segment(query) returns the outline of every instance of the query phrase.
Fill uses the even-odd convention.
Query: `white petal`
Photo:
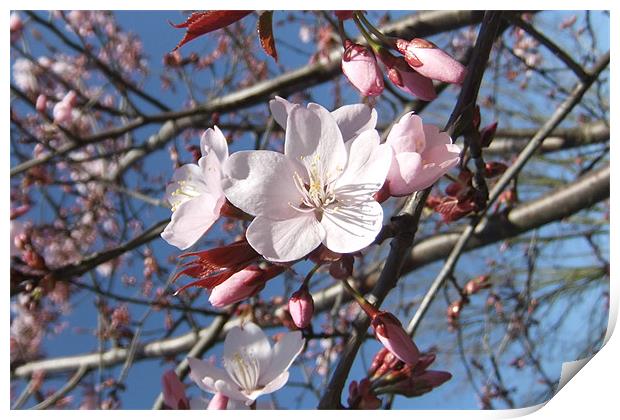
[[[170,222],[160,236],[170,244],[182,250],[187,249],[197,242],[204,233],[218,220],[221,208],[225,201],[224,195],[217,196],[206,193],[182,203],[173,213]]]
[[[279,221],[259,216],[254,219],[246,231],[246,238],[248,242],[257,252],[270,261],[279,262],[293,261],[304,257],[319,246],[324,236],[324,231],[312,213],[304,214],[298,213],[296,217]]]
[[[347,157],[346,151],[340,130],[335,120],[326,109],[316,104],[309,104],[307,109],[295,105],[290,111],[288,116],[285,143],[285,154],[293,160],[302,163],[307,168],[315,168],[321,180],[326,183],[337,178],[344,169]]]
[[[294,216],[297,212],[289,206],[288,202],[296,206],[301,203],[302,196],[295,186],[293,166],[285,155],[272,151],[244,151],[233,153],[225,163],[227,180],[224,188],[226,196],[231,203],[242,210],[252,215],[264,215],[276,220],[286,219]]]
[[[371,198],[364,201],[359,201],[355,196],[349,199],[345,197],[337,198],[345,203],[339,203],[337,210],[333,208],[324,212],[321,223],[326,233],[323,242],[327,248],[334,252],[343,253],[348,253],[360,250],[372,243],[381,229],[383,220],[383,211],[381,205]]]
[[[259,326],[251,322],[247,322],[241,327],[235,326],[227,333],[224,344],[224,352],[223,357],[225,361],[234,359],[237,354],[243,357],[250,357],[258,361],[259,367],[267,369],[271,362],[271,346],[267,337]]]
[[[352,105],[346,105],[335,110],[331,114],[335,119],[341,131],[344,142],[353,138],[364,131],[375,128],[377,120],[377,111],[364,104],[354,104]]]
[[[187,358],[190,368],[189,376],[200,388],[208,392],[216,393],[215,382],[220,381],[228,382],[230,379],[227,374],[223,369],[216,367],[211,364],[199,359],[191,357]]]
[[[272,357],[271,364],[268,370],[262,373],[259,383],[267,385],[283,373],[287,371],[297,356],[299,355],[303,348],[305,341],[302,336],[301,331],[293,331],[285,334],[274,346]]]
[[[221,131],[216,125],[212,128],[208,128],[201,137],[200,143],[202,156],[206,156],[212,152],[214,152],[220,162],[224,162],[228,157],[228,144],[225,137]]]
[[[248,400],[246,404],[251,406],[251,402],[256,400],[259,396],[271,393],[276,391],[280,389],[285,385],[288,380],[289,376],[289,372],[284,372],[277,377],[263,388],[254,391],[250,393],[246,394]]]
[[[285,385],[288,380],[289,376],[289,372],[287,371],[288,372],[284,372],[277,377],[265,386],[262,390],[262,394],[266,394],[274,392],[280,389]]]
[[[221,166],[222,164],[215,153],[211,153],[199,159],[198,165],[202,173],[202,177],[204,185],[207,191],[213,194],[223,194],[222,181],[222,170]]]
[[[392,148],[388,145],[380,145],[380,137],[376,130],[372,129],[362,133],[353,140],[349,152],[349,156],[346,169],[339,179],[334,184],[337,194],[339,190],[343,190],[350,194],[372,194],[380,189],[384,182],[392,161]]]
[[[270,109],[275,121],[284,129],[286,129],[287,119],[289,111],[296,105],[292,103],[285,99],[275,95],[275,98],[269,101],[269,105]]]
[[[213,387],[215,390],[215,392],[219,392],[227,396],[230,400],[234,400],[243,402],[247,404],[248,402],[251,403],[251,402],[243,392],[232,382],[228,382],[221,380],[219,380],[214,383]]]

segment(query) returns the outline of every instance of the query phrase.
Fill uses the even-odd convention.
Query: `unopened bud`
[[[408,42],[401,39],[397,40],[396,47],[405,57],[406,62],[416,71],[424,76],[434,80],[439,80],[448,83],[461,84],[465,78],[466,68],[459,62],[453,58],[444,51],[429,41],[419,38],[415,38]]]
[[[303,329],[310,325],[314,310],[314,301],[306,286],[302,286],[299,290],[294,293],[289,300],[288,305],[292,320],[298,328]]]

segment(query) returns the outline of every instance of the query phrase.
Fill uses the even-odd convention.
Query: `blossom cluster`
[[[321,264],[330,264],[329,272],[334,278],[343,282],[369,317],[377,338],[396,359],[413,368],[419,363],[420,352],[396,317],[371,305],[346,282],[352,272],[355,255],[373,243],[383,226],[383,209],[381,203],[391,196],[400,197],[429,187],[460,161],[460,150],[448,135],[411,112],[404,115],[391,129],[384,143],[376,129],[378,116],[375,110],[364,104],[347,105],[331,112],[314,102],[304,106],[276,96],[269,104],[274,119],[285,131],[284,153],[271,150],[239,151],[229,154],[227,139],[217,126],[206,130],[200,139],[200,156],[197,162],[185,164],[176,170],[166,190],[166,198],[172,209],[172,217],[161,236],[169,243],[183,250],[190,248],[223,216],[250,221],[243,238],[233,243],[203,251],[185,253],[182,257],[195,257],[177,272],[175,279],[184,274],[197,279],[180,288],[177,293],[194,286],[210,290],[209,302],[214,306],[222,307],[239,302],[258,293],[268,281],[285,271],[297,261],[307,258],[317,264],[289,300],[287,309],[289,320],[281,323],[297,331],[283,335],[270,354],[267,340],[258,326],[252,323],[231,331],[227,337],[224,350],[224,371],[197,359],[189,359],[193,379],[205,390],[216,395],[206,406],[210,408],[232,408],[231,401],[253,404],[257,396],[280,389],[289,377],[286,371],[303,346],[301,331],[310,330],[315,303],[308,287],[308,280]],[[173,408],[189,408],[194,404],[177,393],[175,399],[166,403]],[[169,376],[164,388],[173,393],[175,377]]]
[[[437,95],[433,84],[433,80],[454,84],[461,84],[464,80],[466,73],[466,69],[463,65],[433,43],[425,39],[415,38],[408,40],[391,38],[384,34],[367,20],[362,12],[351,12],[345,13],[341,11],[336,13],[341,25],[343,20],[354,19],[369,47],[352,41],[345,36],[341,26],[341,37],[343,41],[344,51],[342,58],[342,72],[354,87],[364,96],[376,96],[381,94],[384,89],[383,73],[377,61],[383,64],[387,78],[399,89],[424,101],[432,101]],[[391,50],[399,54],[394,55]]]

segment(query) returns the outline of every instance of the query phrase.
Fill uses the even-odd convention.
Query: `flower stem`
[[[307,285],[312,276],[313,276],[320,267],[320,264],[317,263],[308,273],[304,279],[302,283],[302,287],[307,287]]]
[[[386,46],[391,49],[395,49],[395,39],[384,34],[369,21],[366,18],[362,12],[355,12],[354,19],[358,19],[360,23],[364,25],[373,34]]]
[[[357,12],[353,17],[353,19],[356,25],[363,36],[366,40],[370,47],[377,53],[381,47],[371,36],[366,30],[357,17]]]
[[[346,49],[346,43],[347,37],[345,33],[343,21],[339,19],[338,22],[338,28],[339,36],[340,36],[343,47],[344,48]]]
[[[350,285],[346,279],[342,279],[342,283],[344,287],[353,297],[360,306],[368,315],[371,319],[378,312],[376,308],[369,302],[358,292]]]

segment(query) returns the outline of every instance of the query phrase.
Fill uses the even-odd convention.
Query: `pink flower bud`
[[[41,94],[37,97],[35,108],[40,113],[45,113],[47,104],[47,98],[45,95]]]
[[[262,269],[257,266],[251,266],[234,274],[222,283],[213,288],[209,297],[209,302],[215,307],[222,307],[239,302],[254,295],[264,288],[266,281],[278,275],[283,272],[285,268],[280,266],[272,266],[266,269]]]
[[[345,49],[342,60],[342,71],[354,87],[364,96],[375,96],[381,94],[384,88],[383,78],[375,57],[371,50],[361,45],[352,43],[348,39],[345,44]]]
[[[314,310],[314,301],[306,286],[303,286],[292,295],[288,303],[288,308],[293,321],[298,328],[303,329],[310,325]]]
[[[400,89],[425,101],[433,101],[437,96],[432,80],[412,70],[403,58],[394,56],[384,49],[380,49],[379,57],[387,69],[388,78]]]
[[[189,409],[189,402],[185,394],[185,387],[181,381],[178,378],[176,374],[173,370],[167,370],[162,377],[163,399],[166,406],[172,409]]]
[[[209,410],[226,410],[229,398],[223,394],[219,392],[217,392],[213,397],[209,403],[208,407],[206,408]]]
[[[402,326],[400,322],[395,316],[388,312],[378,311],[372,320],[371,324],[375,331],[376,337],[386,348],[398,358],[409,365],[415,365],[419,358],[419,350]]]
[[[438,80],[449,83],[461,84],[465,77],[466,69],[463,65],[432,43],[420,38],[415,38],[408,42],[401,39],[397,40],[396,47],[405,57],[406,62],[415,70],[422,75],[434,80]]]

